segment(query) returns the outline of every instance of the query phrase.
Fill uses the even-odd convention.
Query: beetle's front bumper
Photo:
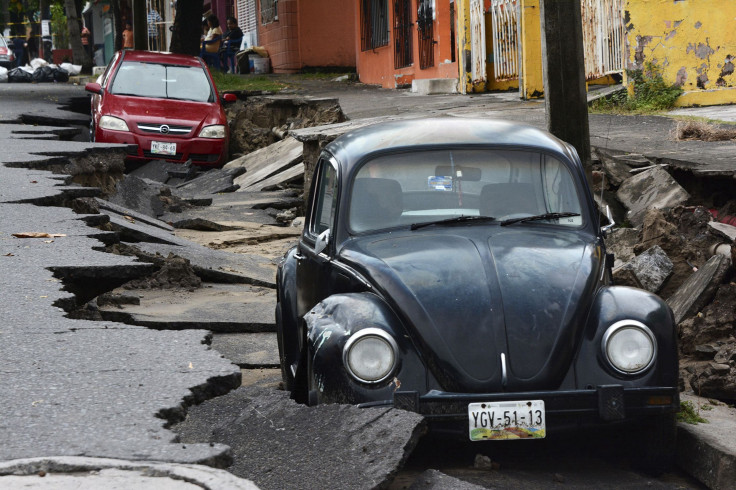
[[[365,403],[358,406],[394,405],[394,407],[418,413],[424,416],[434,428],[442,432],[455,432],[468,434],[468,407],[469,403],[532,400],[544,400],[546,422],[548,430],[565,429],[574,427],[633,421],[660,414],[679,411],[679,392],[677,387],[657,387],[627,388],[620,385],[603,385],[595,388],[582,390],[500,393],[482,394],[463,394],[443,392],[434,390],[422,395],[414,391],[396,391],[392,400],[380,402]]]

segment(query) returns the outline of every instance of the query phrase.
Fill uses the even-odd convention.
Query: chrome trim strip
[[[507,369],[506,358],[505,353],[501,353],[500,356],[501,361],[502,379],[502,384],[504,387],[506,386],[508,381],[507,374]]]

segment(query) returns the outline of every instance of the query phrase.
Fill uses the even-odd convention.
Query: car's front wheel
[[[635,465],[642,471],[652,476],[657,476],[669,470],[674,466],[676,454],[676,439],[677,427],[676,416],[673,412],[648,418],[642,423],[636,434],[638,449],[635,453]]]

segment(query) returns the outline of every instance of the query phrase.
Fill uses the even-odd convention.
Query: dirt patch
[[[715,125],[702,122],[690,121],[685,122],[681,121],[677,125],[675,129],[675,139],[680,141],[691,140],[696,140],[709,142],[718,141],[726,141],[736,139],[736,129],[727,128],[723,128]]]
[[[341,108],[337,99],[323,98],[266,96],[248,98],[244,101],[239,101],[227,107],[226,111],[230,127],[230,156],[249,153],[272,144],[283,138],[289,130],[342,122],[347,119]]]
[[[160,270],[148,277],[141,279],[131,281],[122,286],[125,289],[167,289],[178,288],[193,289],[201,287],[202,281],[196,274],[191,266],[189,260],[170,254],[165,260]]]

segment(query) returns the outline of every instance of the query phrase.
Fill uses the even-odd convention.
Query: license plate
[[[151,144],[151,153],[157,154],[172,155],[176,155],[176,143],[172,143],[152,141]]]
[[[544,400],[528,400],[524,401],[490,402],[474,403],[468,404],[469,430],[469,437],[471,441],[514,439],[533,439],[544,438],[546,434]]]

